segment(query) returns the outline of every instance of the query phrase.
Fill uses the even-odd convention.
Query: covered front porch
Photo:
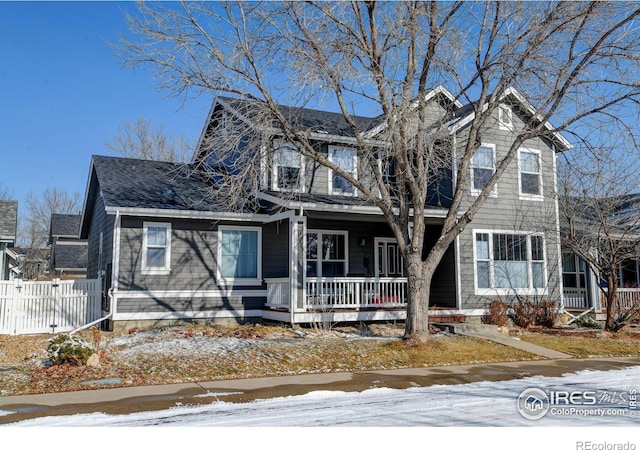
[[[275,276],[275,270],[268,271],[273,275],[264,277],[267,297],[263,319],[293,323],[372,321],[405,320],[408,295],[407,279],[404,272],[404,263],[396,242],[388,226],[380,216],[345,214],[331,214],[311,211],[303,216],[295,216],[289,225],[289,242],[290,266],[286,276]],[[435,275],[432,290],[432,306],[437,306],[440,314],[453,314],[457,312],[456,296],[455,257],[451,248]],[[427,240],[436,239],[439,233],[439,225],[433,220],[426,229]]]
[[[406,318],[407,292],[407,278],[342,277],[329,277],[325,278],[311,277],[306,280],[301,301],[292,307],[291,296],[291,284],[289,278],[271,279],[266,279],[267,289],[267,306],[274,314],[268,314],[264,316],[282,317],[284,312],[294,319],[293,322],[306,322],[318,320],[320,316],[328,314],[337,321],[364,320],[397,320]]]

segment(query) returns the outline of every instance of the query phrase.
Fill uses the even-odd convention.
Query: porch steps
[[[549,359],[570,359],[574,356],[567,354],[523,341],[515,337],[512,337],[499,332],[498,327],[494,325],[471,323],[450,323],[442,324],[434,323],[435,326],[452,333],[462,335],[480,338],[522,350]]]

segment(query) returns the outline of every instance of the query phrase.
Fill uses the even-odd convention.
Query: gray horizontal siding
[[[163,222],[163,220],[151,219],[123,218],[122,223],[120,249],[119,290],[178,290],[195,291],[220,290],[217,278],[217,241],[218,225],[231,225],[262,226],[261,224],[200,221],[172,220],[171,257],[171,273],[167,275],[154,275],[142,274],[142,242],[144,221]],[[288,225],[284,222],[264,225],[262,234],[263,250],[263,278],[288,276]],[[264,289],[264,286],[240,286],[241,290]]]
[[[517,156],[510,164],[509,168],[498,181],[496,196],[488,198],[473,219],[459,237],[460,279],[462,308],[484,308],[493,298],[502,298],[508,300],[515,298],[515,293],[507,295],[480,296],[475,294],[474,230],[519,231],[541,233],[545,236],[545,245],[547,281],[548,290],[543,296],[559,300],[560,284],[558,268],[558,251],[559,241],[556,202],[555,169],[555,153],[543,139],[536,139],[525,143],[522,147],[541,151],[541,172],[543,195],[543,201],[535,200],[521,199],[519,192],[519,173]],[[513,138],[513,132],[506,130],[500,130],[496,120],[489,122],[481,139],[483,143],[496,145],[496,158],[499,163],[508,150]],[[468,206],[475,198],[467,193],[463,207]],[[514,112],[514,122],[516,128],[524,125]],[[464,132],[459,138],[460,145],[464,145]],[[470,171],[466,176],[470,183]]]
[[[231,295],[227,297],[219,298],[196,298],[188,299],[168,296],[164,297],[134,298],[127,298],[125,293],[123,298],[119,298],[118,303],[118,313],[168,313],[175,312],[182,313],[205,312],[223,312],[225,311],[241,313],[245,311],[258,310],[262,309],[266,302],[266,297],[261,296],[253,297],[242,297]]]

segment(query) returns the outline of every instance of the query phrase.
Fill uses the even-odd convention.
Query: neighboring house
[[[16,247],[12,250],[17,254],[19,262],[19,270],[20,278],[27,280],[39,280],[48,279],[50,276],[50,249],[46,248],[22,248]]]
[[[623,307],[629,307],[640,299],[640,194],[630,194],[625,196],[607,197],[589,200],[600,205],[596,210],[588,207],[583,199],[566,199],[573,222],[571,226],[563,213],[560,218],[562,236],[567,236],[570,225],[578,237],[584,236],[584,245],[600,245],[600,248],[593,248],[589,250],[595,257],[602,248],[616,252],[618,285],[617,296]],[[563,275],[564,305],[567,309],[579,311],[593,310],[598,318],[606,308],[606,301],[607,282],[597,269],[589,265],[583,258],[572,252],[568,245],[563,245],[562,263]],[[602,253],[602,265],[609,266],[611,259]],[[616,244],[628,242],[628,246]]]
[[[106,293],[103,307],[115,327],[179,320],[273,320],[286,322],[400,320],[406,318],[406,280],[397,244],[381,212],[332,171],[286,151],[289,145],[279,141],[277,130],[263,137],[263,145],[275,145],[277,151],[273,161],[263,161],[259,191],[251,193],[258,201],[241,212],[221,207],[215,202],[215,173],[209,178],[198,175],[195,165],[202,165],[211,149],[205,145],[226,129],[219,124],[240,121],[251,124],[251,117],[244,113],[245,101],[220,98],[215,100],[192,165],[94,156],[91,162],[80,232],[81,239],[88,239],[88,276],[104,275]],[[571,148],[568,142],[556,133],[549,140],[537,139],[522,147],[510,170],[505,173],[482,209],[447,251],[433,279],[431,296],[434,314],[481,316],[492,299],[518,296],[562,299],[561,262],[556,193],[556,153]],[[469,171],[470,188],[464,201],[471,202],[511,143],[513,132],[535,113],[515,90],[508,90],[492,121],[487,122],[482,144]],[[294,125],[311,133],[328,157],[364,180],[367,176],[352,147],[353,135],[341,116],[330,112],[282,107]],[[461,145],[474,110],[456,103],[446,90],[438,87],[430,93],[434,115],[449,106],[457,110],[450,123],[451,142]],[[435,189],[426,212],[426,242],[436,241],[455,182],[450,175]],[[383,122],[382,118],[356,117],[359,125],[373,137]]]
[[[14,278],[19,273],[17,255],[11,248],[15,245],[17,230],[17,225],[18,201],[0,201],[0,280],[9,280]]]
[[[50,253],[50,268],[55,276],[69,278],[85,278],[87,273],[87,253],[88,243],[86,239],[80,239],[80,229],[81,215],[61,214],[52,214],[50,227],[49,242],[51,246]]]

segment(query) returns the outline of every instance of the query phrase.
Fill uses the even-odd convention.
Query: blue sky
[[[203,97],[185,102],[157,89],[157,84],[148,71],[125,68],[107,42],[117,42],[118,35],[128,33],[123,11],[135,12],[135,4],[131,2],[5,2],[0,0],[0,185],[6,186],[19,203],[19,217],[25,216],[24,199],[29,191],[39,194],[47,188],[57,188],[72,193],[77,192],[84,196],[91,154],[115,155],[105,145],[105,141],[113,139],[122,123],[141,117],[163,126],[168,134],[182,134],[193,142],[199,135],[212,100]]]

